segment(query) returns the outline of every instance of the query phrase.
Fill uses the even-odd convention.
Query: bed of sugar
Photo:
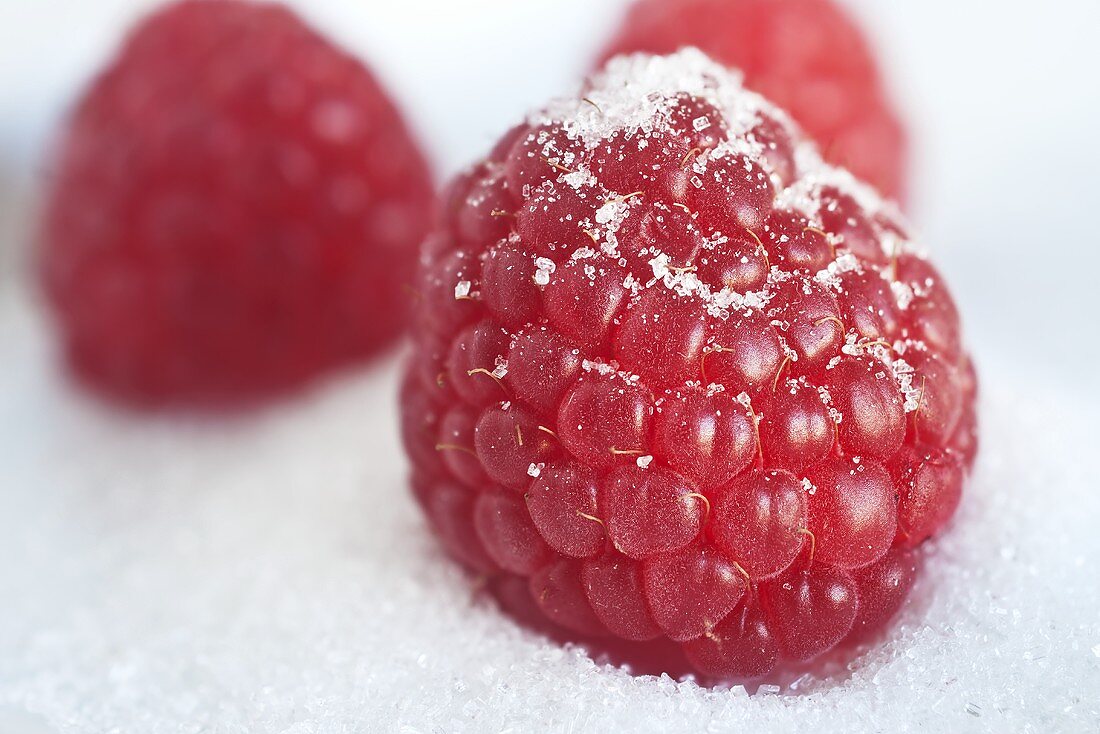
[[[396,360],[338,378],[258,415],[233,418],[146,417],[113,411],[70,388],[53,365],[42,320],[19,287],[0,294],[0,706],[0,731],[14,734],[140,732],[319,734],[354,732],[784,732],[797,731],[1048,732],[1096,731],[1100,724],[1100,532],[1100,494],[1083,458],[1095,455],[1095,417],[1087,403],[1005,377],[1007,370],[983,371],[983,451],[956,522],[932,552],[925,577],[891,637],[840,679],[801,680],[794,694],[703,689],[690,682],[634,677],[521,630],[496,610],[435,546],[408,494],[395,429]]]

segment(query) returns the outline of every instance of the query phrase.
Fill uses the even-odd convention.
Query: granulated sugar
[[[117,413],[67,388],[51,364],[43,325],[18,292],[7,293],[0,310],[0,732],[191,732],[296,734],[342,732],[541,732],[1096,731],[1100,724],[1100,496],[1087,464],[1095,454],[1095,401],[1010,377],[993,356],[976,355],[982,378],[983,449],[956,521],[932,550],[923,580],[890,638],[840,679],[802,679],[793,691],[704,690],[690,682],[643,678],[595,664],[578,649],[563,649],[516,627],[439,551],[412,504],[394,423],[395,361],[320,386],[311,394],[256,415],[231,418],[175,418]]]

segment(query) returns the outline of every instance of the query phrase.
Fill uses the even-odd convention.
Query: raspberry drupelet
[[[741,85],[739,77],[692,49],[666,57],[616,57],[573,98],[558,100],[506,135],[486,159],[452,182],[440,222],[422,251],[415,343],[400,397],[415,494],[447,551],[490,582],[505,608],[555,634],[656,664],[656,669],[692,671],[709,681],[752,680],[808,664],[836,647],[873,639],[902,603],[914,578],[919,544],[942,529],[955,510],[975,450],[975,376],[960,340],[958,315],[943,280],[909,237],[894,211],[849,174],[825,164],[784,113]]]
[[[907,137],[884,83],[875,54],[855,20],[835,0],[637,0],[602,55],[603,59],[626,52],[670,53],[687,46],[697,47],[722,63],[741,69],[747,86],[784,108],[819,146],[828,161],[844,167],[891,198],[904,199],[907,170]]]
[[[433,194],[431,176],[415,142],[385,92],[361,62],[328,42],[282,5],[238,0],[182,0],[159,9],[132,30],[114,59],[78,101],[61,134],[46,198],[37,264],[73,372],[105,394],[138,404],[248,402],[293,387],[324,370],[385,348],[404,328],[418,245],[426,231]]]

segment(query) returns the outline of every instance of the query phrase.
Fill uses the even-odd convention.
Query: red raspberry
[[[818,142],[828,161],[843,166],[890,197],[901,199],[905,194],[906,158],[906,136],[882,82],[874,55],[857,24],[842,7],[830,0],[639,0],[632,7],[616,35],[603,53],[603,59],[626,52],[669,53],[686,46],[695,46],[725,64],[741,69],[747,85],[780,105]]]
[[[105,391],[136,402],[233,402],[288,388],[333,365],[374,352],[390,342],[403,327],[407,297],[400,288],[411,281],[433,189],[426,165],[391,101],[363,65],[316,34],[283,6],[230,0],[185,0],[160,10],[135,28],[115,59],[79,101],[63,134],[45,212],[40,253],[41,274],[75,372]]]
[[[401,395],[404,437],[413,468],[413,486],[433,527],[454,557],[487,576],[506,608],[524,619],[613,651],[679,671],[684,655],[695,672],[711,679],[750,679],[804,664],[830,650],[875,637],[904,600],[915,573],[914,547],[943,528],[955,510],[974,451],[975,377],[960,343],[957,313],[939,274],[910,241],[891,208],[847,173],[826,165],[783,114],[696,50],[665,57],[618,57],[575,98],[556,102],[505,138],[491,156],[452,184],[447,211],[423,256],[415,347]]]

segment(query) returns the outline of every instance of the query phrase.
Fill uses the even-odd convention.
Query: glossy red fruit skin
[[[76,376],[105,395],[136,405],[234,406],[294,388],[327,369],[377,352],[392,342],[406,324],[417,248],[429,220],[433,184],[423,156],[388,96],[362,64],[309,28],[284,6],[240,0],[201,2],[187,0],[168,4],[137,24],[110,63],[77,101],[61,132],[51,166],[37,253],[37,266],[68,362]]]
[[[531,485],[525,497],[533,521],[547,543],[563,556],[585,558],[597,555],[605,548],[605,524],[599,519],[597,506],[599,488],[598,475],[588,467],[568,461],[552,463],[539,471],[539,476]]]
[[[475,445],[476,426],[479,415],[477,411],[465,405],[456,405],[441,416],[438,425],[438,435],[432,448],[442,459],[442,463],[453,478],[465,486],[476,489],[489,485],[491,481],[476,452]]]
[[[647,602],[657,624],[671,640],[682,642],[698,638],[716,625],[733,609],[746,593],[749,584],[734,563],[723,554],[712,547],[704,545],[685,548],[650,559],[643,564],[643,575]]]
[[[828,407],[816,387],[811,384],[788,384],[768,396],[762,410],[769,420],[763,421],[760,427],[761,448],[767,463],[771,466],[797,473],[823,459],[835,445],[837,427],[830,416]]]
[[[426,516],[446,550],[461,563],[476,572],[492,572],[498,567],[483,546],[475,526],[474,514],[477,495],[467,488],[452,482],[433,482],[423,493]]]
[[[696,377],[707,337],[707,322],[692,299],[682,299],[669,303],[661,291],[653,291],[642,296],[641,300],[628,309],[614,339],[614,354],[620,365],[628,371],[640,375],[649,385],[658,388],[681,384]]]
[[[894,458],[889,468],[899,491],[898,536],[894,543],[907,547],[914,547],[928,538],[946,523],[954,513],[960,501],[965,472],[961,461],[954,455],[919,445],[903,448]]]
[[[815,560],[819,563],[843,569],[863,567],[881,558],[890,548],[894,540],[897,526],[896,486],[883,466],[870,460],[832,458],[813,466],[808,480],[811,484],[808,506],[809,529],[813,532]]]
[[[529,575],[543,566],[550,558],[550,550],[537,531],[521,499],[508,491],[480,492],[474,505],[474,525],[483,547],[496,564],[506,571],[518,574]]]
[[[575,381],[581,370],[581,351],[568,340],[546,325],[533,325],[518,332],[511,343],[507,357],[508,369],[505,381],[509,389],[526,396],[526,401],[543,414],[556,414],[562,393]]]
[[[779,657],[778,646],[767,620],[758,603],[750,600],[742,604],[732,612],[710,633],[683,644],[688,658],[699,672],[712,679],[723,680],[754,680],[764,677],[774,669]]]
[[[784,570],[793,562],[806,540],[807,514],[807,500],[804,489],[794,475],[784,471],[754,471],[746,473],[718,490],[714,517],[709,529],[715,544],[730,557],[737,559],[742,569],[754,580],[770,577]]]
[[[606,468],[646,453],[652,413],[652,398],[646,389],[634,383],[615,377],[585,375],[564,395],[557,416],[557,436],[562,445],[577,458],[594,467]]]
[[[558,444],[545,430],[541,430],[539,417],[533,411],[505,401],[497,407],[483,410],[475,428],[474,445],[477,457],[487,474],[494,480],[505,486],[520,490],[525,489],[530,483],[530,465],[543,465],[561,454]]]
[[[693,391],[667,399],[656,418],[653,445],[654,454],[674,469],[690,478],[704,488],[712,488],[727,482],[746,468],[752,461],[756,452],[756,443],[751,420],[743,406],[724,393],[710,394]]]
[[[816,140],[831,162],[849,169],[891,198],[905,198],[908,157],[906,134],[880,73],[878,63],[861,29],[840,4],[830,0],[639,0],[632,5],[616,33],[600,55],[600,64],[616,54],[639,52],[666,54],[688,46],[697,47],[719,62],[743,71],[747,87],[764,94],[789,112],[810,137]]]
[[[919,569],[919,559],[916,552],[902,548],[895,548],[878,561],[851,573],[855,582],[859,601],[858,610],[847,640],[851,642],[864,642],[883,629],[901,607],[915,580]]]
[[[700,361],[700,372],[704,382],[733,385],[741,388],[759,402],[761,398],[767,395],[784,360],[784,354],[778,330],[771,323],[771,319],[757,310],[710,323],[709,349]]]
[[[602,484],[600,508],[609,537],[615,548],[626,556],[639,560],[684,547],[693,541],[702,528],[707,500],[689,480],[669,470],[655,467],[644,469],[636,465],[626,464],[609,473]]]
[[[595,272],[587,273],[586,264],[570,260],[555,270],[548,287],[542,291],[542,299],[546,317],[550,325],[564,336],[585,347],[598,349],[607,340],[615,318],[628,293],[623,286],[626,271],[616,263],[603,262],[595,266]]]
[[[602,557],[586,561],[583,565],[582,576],[588,600],[596,614],[611,633],[623,639],[633,641],[645,641],[660,637],[661,630],[654,621],[645,597],[641,564],[611,551]]]
[[[976,376],[959,339],[957,315],[941,276],[912,246],[892,209],[815,158],[780,111],[761,107],[750,129],[774,142],[768,148],[747,144],[743,114],[707,91],[639,93],[646,113],[665,108],[670,128],[653,118],[654,136],[603,129],[605,116],[621,115],[623,79],[602,88],[597,78],[567,115],[555,106],[501,141],[490,156],[453,184],[446,213],[423,248],[416,334],[401,395],[402,435],[412,466],[413,492],[448,550],[487,582],[508,612],[555,639],[580,641],[596,654],[646,672],[695,673],[702,682],[763,681],[817,669],[878,638],[906,599],[925,542],[950,522],[976,449]],[[722,79],[725,71],[690,52],[673,58],[612,62],[640,70],[638,85],[669,63],[679,81],[702,63],[704,79]],[[739,168],[699,150],[704,144],[753,159]],[[482,217],[488,200],[503,208],[491,222]],[[724,163],[709,176],[695,176],[715,159]]]
[[[581,576],[581,562],[562,558],[545,566],[530,577],[530,588],[531,594],[539,608],[553,622],[572,631],[588,635],[606,635],[606,630],[589,603]]]
[[[858,594],[855,581],[844,571],[827,567],[795,568],[789,573],[761,585],[761,595],[766,617],[776,634],[779,650],[786,659],[794,661],[807,661],[830,649],[846,637],[851,630],[858,612]]]
[[[881,365],[869,360],[843,359],[831,372],[830,378],[833,386],[830,391],[834,404],[843,417],[838,425],[839,433],[838,441],[845,452],[855,456],[884,457],[893,455],[902,444],[905,434],[905,414],[902,399],[895,387],[894,382]]]
[[[451,387],[462,400],[477,408],[483,408],[500,401],[507,396],[501,385],[497,372],[499,357],[508,348],[509,336],[507,331],[489,319],[483,319],[465,328],[454,341],[447,358],[449,366],[447,377]]]

